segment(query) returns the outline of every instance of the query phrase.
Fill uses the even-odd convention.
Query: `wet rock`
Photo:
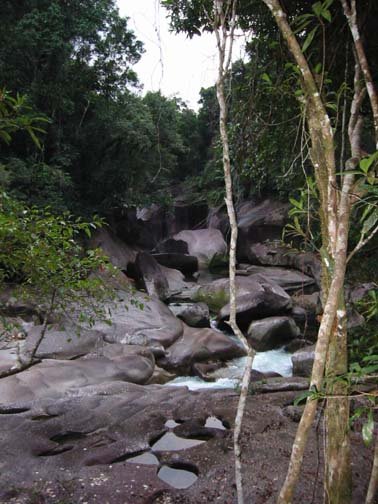
[[[153,384],[162,385],[172,380],[176,377],[176,374],[168,371],[158,366],[155,366],[153,374],[149,380],[148,383],[149,385]],[[159,356],[162,357],[163,355]]]
[[[210,315],[208,306],[204,303],[172,303],[168,305],[170,309],[174,314],[174,315],[184,321],[188,325],[192,327],[210,327]]]
[[[181,271],[185,275],[189,276],[194,274],[198,269],[198,259],[192,255],[188,255],[180,253],[154,253],[153,256],[159,264],[163,266]]]
[[[236,307],[237,313],[236,317],[239,327],[243,330],[247,330],[251,321],[275,315],[279,315],[287,313],[291,309],[292,305],[290,296],[279,286],[271,283],[266,282],[260,283],[257,282],[253,285],[257,286],[247,294],[239,295],[236,300]],[[230,311],[230,307],[228,303],[220,311],[217,318],[218,322],[221,327],[225,326],[224,322],[229,319]]]
[[[308,377],[311,376],[312,368],[314,360],[315,350],[315,345],[310,345],[312,346],[305,347],[297,351],[292,355],[293,371],[293,375],[296,376]]]
[[[305,339],[298,338],[291,341],[286,345],[285,346],[285,350],[286,352],[293,353],[305,347],[313,345],[312,341]]]
[[[254,264],[266,266],[276,266],[293,268],[298,270],[305,274],[314,278],[318,286],[320,287],[321,268],[321,263],[319,259],[315,254],[308,252],[301,252],[291,248],[277,241],[277,242],[256,243],[250,246],[248,253],[248,261]]]
[[[308,287],[314,285],[314,279],[296,270],[277,267],[267,267],[263,266],[240,264],[237,274],[259,275],[265,279],[265,280],[273,282],[281,286],[284,290],[289,292],[307,288]]]
[[[193,374],[192,366],[197,362],[216,361],[224,361],[245,355],[244,349],[231,339],[222,333],[211,329],[206,329],[192,328],[184,324],[184,330],[183,335],[167,350],[166,355],[163,359],[159,359],[158,364],[163,367],[169,370],[173,369],[177,372],[184,374]]]
[[[276,316],[274,317],[268,317],[261,320],[254,321],[249,325],[247,336],[253,348],[259,351],[267,351],[281,346],[288,341],[293,339],[299,336],[300,331],[294,320],[290,317],[286,316]]]

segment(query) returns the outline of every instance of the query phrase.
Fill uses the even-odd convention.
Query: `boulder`
[[[312,368],[314,360],[315,350],[315,345],[310,345],[312,346],[305,347],[297,351],[292,355],[293,371],[293,375],[296,376],[307,377],[311,376]]]
[[[256,243],[250,246],[247,255],[248,262],[258,265],[269,266],[289,267],[301,271],[301,272],[314,278],[318,286],[320,287],[321,279],[321,261],[314,253],[297,251],[277,240],[277,241],[262,243]]]
[[[196,300],[205,302],[209,306],[212,311],[218,311],[229,302],[229,278],[221,278],[201,285],[196,296]],[[253,296],[258,292],[263,292],[262,284],[269,284],[272,282],[268,282],[261,277],[249,277],[237,276],[235,280],[236,288],[238,296],[249,295]]]
[[[286,316],[277,316],[275,317],[268,317],[261,320],[256,320],[251,323],[248,329],[247,337],[253,348],[259,351],[267,351],[281,346],[285,343],[299,336],[300,331],[294,320],[290,317]]]
[[[166,305],[156,298],[151,298],[139,292],[125,292],[119,293],[119,297],[112,302],[105,303],[104,308],[110,315],[112,323],[110,325],[103,321],[96,321],[92,329],[100,331],[103,335],[106,342],[112,343],[135,344],[143,345],[151,347],[167,347],[174,343],[181,335],[183,330],[181,321],[175,317]]]
[[[303,332],[306,332],[306,335],[312,339],[316,338],[319,324],[318,317],[322,312],[322,306],[319,292],[315,292],[311,294],[298,293],[293,295],[292,298],[294,306],[293,308],[292,315]]]
[[[280,286],[266,282],[259,283],[255,281],[255,288],[247,294],[238,295],[236,301],[236,308],[237,312],[236,317],[237,322],[242,331],[247,329],[252,320],[260,319],[276,315],[282,315],[288,312],[292,307],[292,302],[290,297]],[[217,318],[218,324],[222,327],[226,327],[225,321],[229,319],[230,313],[230,305],[226,304],[220,311]]]
[[[115,266],[122,270],[126,270],[129,263],[133,263],[136,257],[137,251],[132,248],[121,240],[108,228],[103,227],[97,230],[93,235],[89,243],[90,248],[101,248],[105,254],[109,257],[111,263]]]
[[[172,249],[168,250],[169,247],[165,246],[165,252],[172,252],[177,253],[177,245],[183,247],[182,242],[187,244],[187,254],[197,257],[200,269],[201,268],[207,267],[211,261],[216,256],[223,256],[227,254],[227,245],[221,232],[216,229],[210,229],[187,230],[182,231],[173,236],[173,240],[169,242]],[[174,246],[173,242],[180,242]],[[164,243],[167,244],[168,240]]]
[[[151,255],[146,252],[139,252],[136,257],[135,265],[140,278],[142,280],[143,286],[149,296],[154,296],[160,299],[165,300],[168,296],[168,292],[169,288],[168,281],[160,265]]]
[[[184,321],[188,325],[192,327],[210,327],[210,315],[208,306],[204,303],[173,303],[168,305],[170,309],[174,314],[174,315]]]
[[[158,360],[158,365],[168,370],[172,370],[185,374],[193,374],[192,366],[197,362],[218,361],[225,361],[245,355],[245,350],[231,338],[218,331],[207,329],[192,328],[184,324],[184,330],[183,335],[168,349],[164,358]]]
[[[193,275],[198,269],[198,261],[196,257],[189,255],[181,253],[154,253],[153,256],[159,264],[163,266],[181,271],[184,275],[189,276]]]
[[[71,324],[67,323],[65,328],[56,325],[48,328],[36,353],[36,357],[42,359],[46,358],[51,359],[73,359],[87,354],[103,343],[103,334],[101,331],[91,330],[76,327]],[[41,334],[43,328],[42,324],[31,328],[28,332],[22,352],[23,357],[27,358],[31,353],[35,347],[35,345]]]
[[[246,274],[251,276],[258,275],[269,281],[273,282],[281,286],[284,290],[289,292],[298,290],[299,289],[303,290],[304,289],[315,284],[314,279],[296,270],[277,267],[270,267],[240,264],[236,273],[238,275],[244,275]]]
[[[67,394],[78,394],[84,387],[99,385],[107,381],[124,381],[134,383],[143,384],[147,382],[153,374],[154,366],[154,360],[152,354],[146,355],[146,348],[132,347],[130,351],[118,345],[115,350],[118,354],[117,358],[99,357],[93,357],[82,360],[59,360],[47,359],[23,372],[4,378],[0,382],[0,403],[15,402],[28,402],[43,398],[57,398]]]
[[[289,204],[267,199],[258,204],[251,201],[247,201],[238,206],[237,211],[237,216],[239,232],[238,236],[237,253],[238,260],[248,259],[249,248],[253,243],[264,242],[267,240],[279,240],[282,235],[282,231],[287,221],[287,216]]]

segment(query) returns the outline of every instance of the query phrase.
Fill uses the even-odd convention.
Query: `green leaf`
[[[366,446],[370,446],[373,440],[374,432],[374,422],[373,417],[371,409],[368,414],[368,418],[365,424],[363,425],[362,430],[362,435],[364,443]]]
[[[307,390],[302,393],[297,397],[295,399],[293,403],[295,407],[296,406],[297,406],[302,402],[308,398],[314,396],[314,394],[317,394],[312,390]]]
[[[370,214],[368,218],[364,221],[362,229],[362,234],[366,234],[377,224],[378,220],[378,208],[374,208],[373,212]]]
[[[264,81],[271,85],[272,83],[270,76],[266,73],[263,73],[261,77]]]
[[[333,21],[332,20],[331,12],[327,9],[322,9],[321,14],[321,16],[327,20],[329,22]]]
[[[305,52],[311,44],[318,29],[318,26],[316,26],[308,35],[306,38],[304,43],[302,47],[302,51]]]

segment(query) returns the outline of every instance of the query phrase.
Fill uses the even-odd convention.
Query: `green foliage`
[[[192,299],[196,302],[203,302],[207,304],[210,310],[213,314],[217,314],[222,307],[226,305],[229,301],[229,294],[223,289],[213,292],[208,292],[200,290]]]
[[[91,301],[104,298],[110,294],[99,277],[90,277],[91,273],[101,270],[112,271],[106,257],[98,250],[85,250],[81,244],[82,237],[90,237],[93,230],[102,225],[102,221],[96,217],[92,222],[86,222],[69,214],[55,215],[47,209],[43,210],[35,207],[29,207],[14,200],[5,193],[1,193],[0,198],[0,284],[16,284],[15,294],[23,298],[38,299],[38,304],[50,313],[63,313],[69,305],[74,306],[90,305]],[[89,313],[91,318],[101,312],[101,307],[93,305]]]
[[[12,97],[8,91],[3,88],[0,92],[0,138],[8,145],[11,141],[13,134],[20,131],[26,131],[30,136],[37,147],[41,150],[41,145],[36,133],[45,133],[45,130],[41,126],[49,121],[46,117],[35,114],[32,108],[28,105],[26,96],[21,96],[17,94],[16,98]]]

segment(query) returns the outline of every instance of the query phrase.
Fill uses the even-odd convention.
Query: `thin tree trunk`
[[[297,63],[301,72],[307,120],[312,143],[311,156],[320,196],[320,210],[323,250],[322,275],[324,311],[319,331],[310,386],[314,391],[321,390],[330,342],[337,344],[333,338],[337,330],[337,313],[344,282],[348,239],[350,202],[349,195],[352,180],[349,173],[345,178],[344,188],[346,192],[339,207],[336,179],[334,139],[330,121],[318,88],[306,59],[288,22],[279,0],[263,0],[271,11],[280,30],[288,45],[290,51]],[[285,504],[291,503],[302,464],[305,448],[317,407],[317,400],[309,398],[299,425],[293,447],[287,475],[278,499],[278,503]],[[338,494],[340,480],[348,479],[348,456],[345,464],[336,465],[340,471],[336,476],[334,460],[350,452],[348,436],[342,436],[342,442],[328,445],[333,458],[330,466],[326,461],[326,468],[334,472],[326,477],[325,493]],[[328,419],[335,418],[336,408],[342,415],[340,421],[345,428],[345,414],[349,411],[346,403],[340,401],[335,409],[329,412]],[[334,360],[341,369],[345,367],[345,355],[343,352],[339,362],[339,353],[333,352]],[[342,426],[331,421],[332,426],[338,428]],[[349,500],[344,500],[342,504],[346,504]]]
[[[378,486],[378,435],[376,438],[374,456],[373,465],[367,495],[365,504],[375,504],[378,500]]]
[[[348,4],[348,0],[340,0],[343,8],[344,13],[347,19],[353,39],[358,61],[363,74],[372,110],[375,132],[376,150],[378,150],[378,95],[374,83],[360,34],[358,25],[356,0],[351,0],[350,5]]]
[[[234,434],[235,474],[238,504],[244,504],[240,438],[243,416],[248,392],[254,353],[247,340],[239,328],[236,321],[236,253],[238,233],[237,219],[233,201],[233,189],[231,165],[229,151],[229,142],[227,128],[227,107],[225,93],[225,79],[231,63],[233,39],[236,19],[236,0],[214,0],[214,21],[213,26],[217,41],[219,62],[218,71],[218,76],[216,84],[217,96],[220,111],[219,116],[219,129],[222,142],[224,175],[226,194],[225,200],[231,229],[229,259],[230,316],[229,321],[230,326],[243,345],[247,353],[246,363],[241,384],[241,388],[235,421]],[[230,23],[230,33],[228,33],[227,23]],[[226,19],[228,14],[231,19]]]

